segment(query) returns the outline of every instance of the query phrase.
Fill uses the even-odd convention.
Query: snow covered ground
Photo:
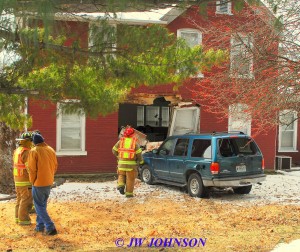
[[[230,191],[216,192],[211,192],[209,200],[222,203],[228,203],[240,205],[249,204],[270,204],[275,203],[300,205],[300,170],[296,171],[284,172],[274,175],[268,175],[265,181],[260,185],[257,184],[253,186],[252,191],[247,195],[238,195],[234,194]],[[90,201],[96,201],[110,199],[115,199],[120,201],[128,199],[120,195],[116,188],[116,181],[112,181],[93,183],[87,183],[69,182],[67,181],[63,184],[51,190],[50,200],[56,201],[80,201],[85,202]],[[179,188],[163,185],[146,185],[148,184],[138,182],[134,191],[137,198],[141,201],[143,201],[149,197],[162,198],[170,198],[177,201],[185,201],[187,193],[182,192]]]

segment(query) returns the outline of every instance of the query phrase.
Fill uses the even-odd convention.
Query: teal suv
[[[160,183],[183,187],[186,187],[191,197],[202,197],[206,196],[209,189],[214,188],[232,188],[235,193],[240,194],[248,194],[252,188],[252,184],[261,182],[265,180],[263,155],[258,146],[252,138],[240,132],[236,133],[228,132],[216,132],[209,134],[191,134],[171,136],[164,141],[159,148],[143,154],[145,163],[140,169],[140,174],[141,180],[148,184]]]

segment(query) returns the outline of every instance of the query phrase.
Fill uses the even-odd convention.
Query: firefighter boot
[[[119,186],[118,188],[117,186],[117,190],[121,193],[120,194],[124,195],[125,193],[125,187],[123,186]]]

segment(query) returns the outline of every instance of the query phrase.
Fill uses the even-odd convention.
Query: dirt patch
[[[48,210],[57,227],[59,234],[53,237],[47,237],[33,231],[34,226],[19,226],[14,223],[14,202],[0,203],[0,251],[89,251],[93,250],[104,251],[119,251],[115,243],[118,239],[120,245],[124,242],[124,247],[130,244],[131,238],[144,239],[143,245],[131,249],[135,251],[155,251],[159,248],[164,251],[195,251],[194,242],[185,247],[170,243],[173,247],[164,246],[163,242],[159,247],[160,239],[164,242],[168,238],[178,239],[185,238],[189,241],[195,238],[199,241],[200,237],[204,244],[197,242],[197,251],[271,251],[280,241],[289,242],[300,237],[299,206],[268,205],[264,206],[241,206],[216,203],[207,199],[195,199],[183,194],[184,202],[175,202],[171,199],[153,199],[150,194],[142,203],[138,198],[126,199],[120,196],[120,200],[105,200],[93,203],[63,202],[50,201]],[[157,241],[153,249],[147,247],[151,241]],[[33,213],[32,217],[33,223],[35,218]]]

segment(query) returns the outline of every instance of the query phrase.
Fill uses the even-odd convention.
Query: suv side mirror
[[[164,155],[168,155],[168,151],[165,149],[161,149],[159,152],[159,154]]]
[[[158,149],[153,149],[152,152],[154,154],[158,154]]]

